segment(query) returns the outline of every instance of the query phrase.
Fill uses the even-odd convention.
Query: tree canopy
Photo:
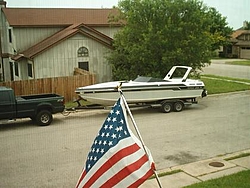
[[[244,24],[243,29],[246,30],[250,30],[250,21],[244,21]]]
[[[160,77],[164,77],[167,72],[172,66],[179,65],[191,66],[195,69],[200,69],[210,62],[212,52],[225,42],[232,31],[227,25],[226,18],[221,15],[216,9],[205,6],[202,2],[195,0],[121,0],[118,5],[121,14],[115,19],[125,22],[124,26],[114,37],[114,50],[106,57],[112,66],[113,75],[114,79],[132,79],[140,75]]]

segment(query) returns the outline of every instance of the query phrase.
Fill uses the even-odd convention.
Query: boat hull
[[[120,81],[101,83],[83,87],[77,88],[76,93],[83,99],[95,104],[99,104],[105,106],[113,105],[118,99],[120,94],[117,90],[117,87],[121,87],[121,89],[128,103],[149,103],[156,102],[158,103],[164,100],[173,99],[194,99],[198,97],[202,97],[206,95],[205,89],[204,88],[205,86],[203,82],[199,80],[187,79],[188,75],[192,69],[191,67],[181,66],[174,66],[168,73],[164,79],[160,79],[149,77],[139,77],[133,81]],[[175,77],[175,71],[181,70],[185,70],[184,76],[180,77]]]
[[[189,87],[182,89],[178,87],[170,88],[159,88],[155,87],[157,88],[139,89],[133,89],[135,90],[127,89],[123,89],[123,93],[128,103],[147,103],[158,102],[169,99],[193,99],[199,97],[201,97],[204,90],[204,88],[202,87],[193,88],[195,87]],[[116,102],[119,97],[120,93],[114,89],[113,90],[99,91],[98,90],[94,91],[83,91],[79,93],[79,96],[83,99],[95,104],[98,104],[106,106],[112,105]]]

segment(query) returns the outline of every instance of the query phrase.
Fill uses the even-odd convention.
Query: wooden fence
[[[17,96],[24,95],[38,94],[49,93],[55,93],[61,95],[65,97],[65,102],[69,102],[79,97],[75,94],[75,89],[78,87],[85,86],[93,84],[95,84],[96,80],[96,79],[95,75],[91,74],[88,75],[77,75],[65,77],[45,78],[44,79],[24,80],[18,81],[4,82],[0,82],[0,86],[4,86],[12,88]]]

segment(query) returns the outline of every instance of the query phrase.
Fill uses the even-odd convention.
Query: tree
[[[216,9],[212,7],[210,8],[208,7],[207,15],[209,19],[207,20],[209,21],[208,23],[210,26],[210,37],[211,37],[213,42],[212,45],[212,51],[219,49],[220,46],[228,45],[229,44],[229,40],[233,31],[233,29],[232,28],[227,26],[226,17],[223,17]]]
[[[121,13],[116,19],[125,21],[126,23],[122,29],[114,37],[114,50],[107,58],[112,66],[113,75],[114,79],[130,79],[134,78],[138,75],[143,75],[159,77],[164,77],[168,70],[175,65],[184,65],[193,67],[195,69],[200,69],[210,62],[210,58],[213,50],[225,39],[219,36],[228,35],[228,32],[222,33],[226,27],[225,19],[214,9],[210,9],[201,2],[194,0],[123,0],[119,2],[118,7]],[[218,22],[214,24],[216,18]]]
[[[246,30],[250,30],[250,22],[248,21],[244,21],[244,24],[243,29]]]

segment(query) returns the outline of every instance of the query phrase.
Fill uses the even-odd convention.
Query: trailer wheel
[[[174,111],[179,112],[183,110],[184,104],[182,101],[178,101],[174,103]]]
[[[161,112],[168,113],[172,111],[172,104],[168,102],[164,102],[166,103],[162,103],[161,109],[163,111]]]
[[[50,111],[46,110],[41,110],[36,116],[36,122],[38,125],[45,126],[50,125],[53,119],[53,117]]]

